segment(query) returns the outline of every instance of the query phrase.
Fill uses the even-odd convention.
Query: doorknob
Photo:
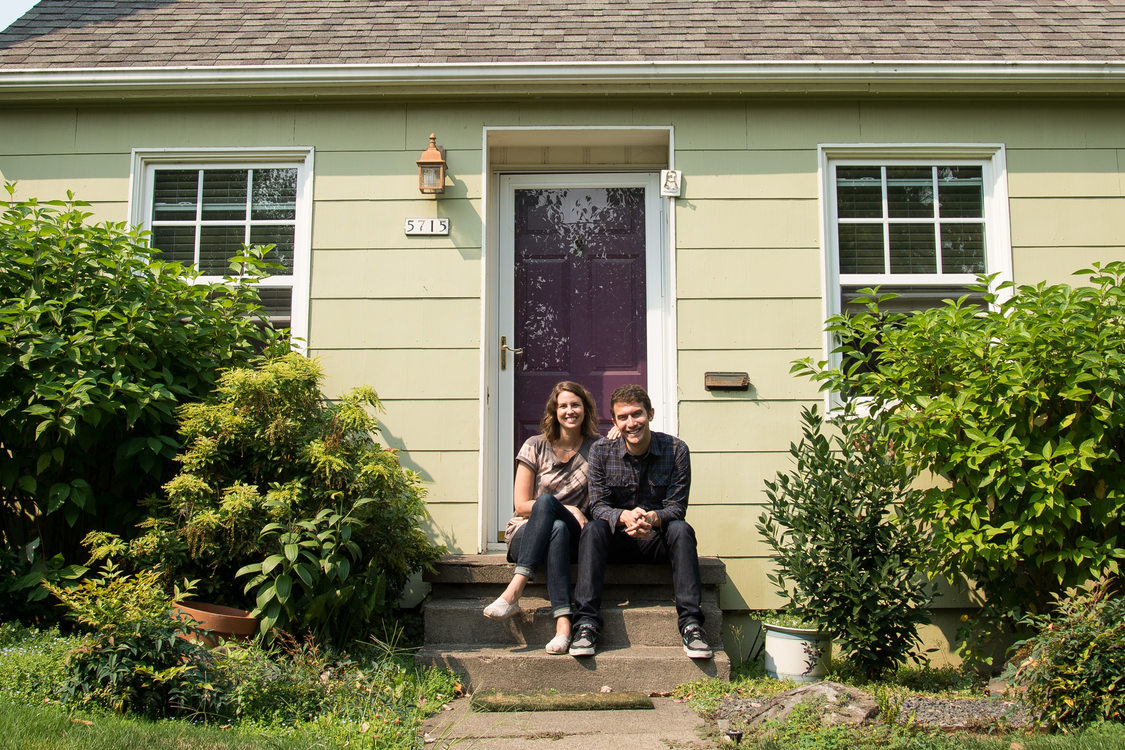
[[[518,355],[523,353],[523,349],[510,347],[507,344],[507,337],[502,335],[500,345],[500,362],[501,370],[506,370],[507,364],[507,353],[510,352],[514,355]]]

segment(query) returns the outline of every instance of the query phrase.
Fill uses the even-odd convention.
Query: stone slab
[[[615,691],[668,692],[680,684],[711,678],[730,680],[730,659],[724,651],[717,651],[711,660],[690,660],[679,646],[631,646],[627,648],[608,648],[591,657],[574,658],[567,655],[552,656],[545,653],[540,646],[503,649],[476,646],[471,644],[437,644],[424,646],[415,658],[422,665],[446,667],[464,676],[471,690],[500,689],[508,691],[529,691],[553,689],[565,692],[594,692],[606,686]]]
[[[442,750],[449,748],[487,748],[491,750],[533,750],[540,748],[559,750],[603,750],[621,748],[632,750],[702,750],[714,748],[714,743],[705,739],[706,722],[694,713],[687,704],[671,698],[653,698],[654,707],[650,710],[563,711],[545,712],[478,713],[471,711],[467,697],[451,702],[449,709],[429,718],[424,724],[427,747]]]

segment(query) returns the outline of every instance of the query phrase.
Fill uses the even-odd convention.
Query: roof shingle
[[[0,69],[233,66],[312,64],[603,62],[770,61],[1125,61],[1125,0],[619,0],[560,2],[549,0],[444,0],[440,2],[412,0],[122,0],[43,0],[0,36]]]

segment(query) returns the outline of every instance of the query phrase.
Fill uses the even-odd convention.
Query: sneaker
[[[593,625],[587,624],[580,624],[576,628],[570,643],[569,652],[570,656],[591,656],[595,654],[598,632]]]
[[[698,624],[693,623],[686,626],[682,632],[682,639],[684,652],[689,658],[696,659],[709,659],[713,657],[713,652],[711,648],[708,644],[702,629]]]

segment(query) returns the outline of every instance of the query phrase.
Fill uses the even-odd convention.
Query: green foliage
[[[421,721],[457,694],[461,688],[448,670],[417,669],[409,655],[397,650],[395,637],[384,643],[354,644],[351,655],[324,650],[313,642],[282,639],[267,648],[258,643],[231,643],[208,654],[219,677],[211,683],[222,698],[223,714],[178,714],[196,724],[203,720],[222,725],[222,731],[197,731],[185,722],[123,722],[94,700],[70,701],[61,717],[50,698],[59,694],[61,685],[69,684],[65,664],[67,652],[84,643],[77,637],[60,637],[56,631],[39,631],[12,624],[0,624],[0,725],[9,731],[0,734],[0,747],[118,748],[127,747],[275,747],[298,748],[350,747],[417,748]],[[108,621],[128,620],[124,612],[147,608],[137,603],[151,599],[143,585],[119,583],[108,599],[125,602],[120,606],[96,605]],[[14,728],[19,730],[16,744],[5,744]],[[65,738],[59,744],[50,744],[55,736]],[[18,708],[26,706],[34,718]]]
[[[1038,710],[1041,720],[1051,726],[1070,726],[1100,721],[1122,722],[1125,718],[1125,597],[1112,595],[1109,581],[1103,580],[1089,590],[1062,598],[1056,605],[1052,614],[1027,616],[1026,623],[1038,632],[1017,646],[1019,657],[1013,664],[1013,682],[1026,688],[1025,701]]]
[[[225,604],[251,609],[262,618],[263,633],[272,628],[311,632],[321,640],[341,644],[369,631],[373,623],[393,608],[412,573],[436,560],[443,550],[431,544],[419,527],[426,516],[419,477],[400,465],[396,454],[373,440],[379,424],[369,411],[381,407],[372,388],[359,388],[330,403],[320,394],[321,369],[316,362],[294,353],[266,360],[256,368],[236,368],[222,374],[214,400],[184,406],[179,414],[186,451],[179,457],[184,469],[170,481],[142,525],[146,532],[126,545],[108,534],[89,538],[97,556],[124,553],[143,567],[163,565],[172,577],[202,578],[201,595]]]
[[[10,616],[27,622],[51,619],[47,588],[42,587],[44,583],[63,585],[77,580],[87,572],[88,568],[78,565],[67,565],[63,554],[57,553],[46,560],[39,551],[42,539],[38,537],[19,549],[0,548],[0,610]]]
[[[789,600],[789,610],[834,637],[843,656],[870,679],[903,662],[918,641],[917,626],[928,619],[929,587],[926,578],[917,571],[928,540],[912,511],[915,503],[909,475],[883,431],[881,421],[846,414],[833,423],[839,432],[830,438],[815,407],[803,409],[803,438],[789,450],[797,466],[766,483],[767,511],[759,518],[758,529],[772,550],[776,570],[769,578]]]
[[[165,481],[179,443],[175,435],[175,406],[204,397],[212,388],[217,369],[251,361],[259,350],[285,346],[264,321],[254,286],[235,284],[197,284],[190,269],[151,258],[143,234],[114,223],[92,225],[81,201],[0,200],[0,532],[9,547],[18,548],[42,537],[44,558],[69,551],[66,528],[80,523],[121,528],[139,499]],[[266,266],[250,256],[239,258],[236,273],[252,277]]]
[[[125,576],[111,565],[97,578],[89,578],[70,589],[47,584],[47,588],[66,606],[71,617],[93,631],[71,654],[67,664],[67,678],[59,691],[64,703],[77,705],[96,704],[120,713],[136,713],[155,718],[171,715],[210,715],[221,711],[223,694],[222,675],[207,650],[193,641],[196,629],[173,616],[173,599],[161,588],[159,571],[151,570]],[[185,594],[177,590],[174,599]]]
[[[868,401],[872,411],[884,414],[897,451],[917,469],[926,469],[949,481],[919,496],[920,509],[936,534],[930,568],[954,580],[965,576],[976,582],[988,599],[985,619],[1011,627],[1022,612],[1043,613],[1054,594],[1085,582],[1092,570],[1115,570],[1125,553],[1122,519],[1125,515],[1125,408],[1125,263],[1116,262],[1086,270],[1091,285],[1078,288],[1062,285],[1020,286],[1006,301],[988,291],[985,277],[978,285],[994,308],[983,312],[963,299],[911,315],[883,312],[879,305],[889,297],[871,290],[866,314],[831,317],[827,326],[840,342],[841,368],[807,362],[794,366],[836,392]]]
[[[77,638],[62,636],[57,627],[44,630],[23,626],[15,622],[0,623],[0,696],[32,705],[41,704],[55,693],[58,676],[64,672],[67,655],[77,643]]]

